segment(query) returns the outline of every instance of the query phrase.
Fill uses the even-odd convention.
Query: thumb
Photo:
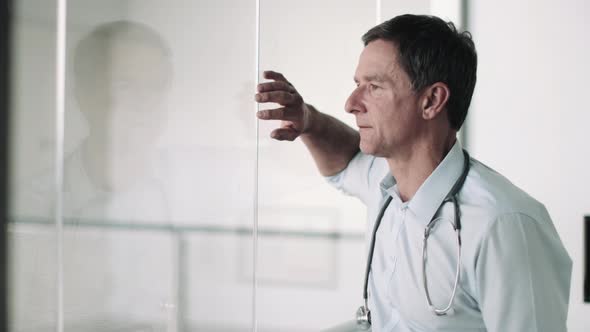
[[[300,132],[290,127],[283,127],[285,128],[281,128],[273,130],[270,135],[272,138],[281,141],[285,141],[283,140],[291,141],[295,140],[300,134]]]

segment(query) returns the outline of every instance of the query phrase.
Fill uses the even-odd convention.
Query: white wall
[[[588,34],[590,30],[590,2],[583,0],[528,0],[518,1],[501,0],[497,1],[471,1],[470,24],[479,56],[478,82],[468,121],[468,144],[474,156],[505,175],[546,205],[565,246],[574,261],[568,323],[569,329],[576,332],[587,331],[590,324],[590,305],[583,302],[583,216],[590,213],[590,149],[588,131],[590,120],[590,108],[587,103],[590,72],[590,51]]]

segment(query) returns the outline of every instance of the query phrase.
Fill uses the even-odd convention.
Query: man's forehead
[[[360,56],[358,65],[355,74],[355,80],[365,80],[384,81],[389,80],[394,77],[399,75],[397,73],[401,68],[398,62],[397,49],[395,45],[391,42],[380,40],[375,40],[377,41],[370,42],[363,50]]]

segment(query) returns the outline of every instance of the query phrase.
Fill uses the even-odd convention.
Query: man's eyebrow
[[[386,80],[385,76],[384,75],[374,74],[375,75],[370,75],[362,76],[362,80],[366,81],[370,81],[385,82]],[[356,76],[352,79],[354,79],[354,81],[358,83],[359,79]]]

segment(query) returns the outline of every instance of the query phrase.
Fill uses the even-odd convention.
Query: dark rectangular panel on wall
[[[7,196],[8,188],[8,157],[9,153],[8,148],[9,144],[8,140],[9,136],[9,108],[10,104],[9,100],[10,68],[9,64],[10,60],[11,32],[11,0],[0,1],[0,73],[4,73],[0,77],[0,247],[0,331],[8,331],[7,314],[7,280],[6,261],[7,257],[6,230],[8,211]]]
[[[584,218],[584,244],[585,248],[584,257],[584,267],[585,271],[584,280],[584,302],[590,303],[590,279],[589,281],[590,275],[590,215],[586,215]]]

